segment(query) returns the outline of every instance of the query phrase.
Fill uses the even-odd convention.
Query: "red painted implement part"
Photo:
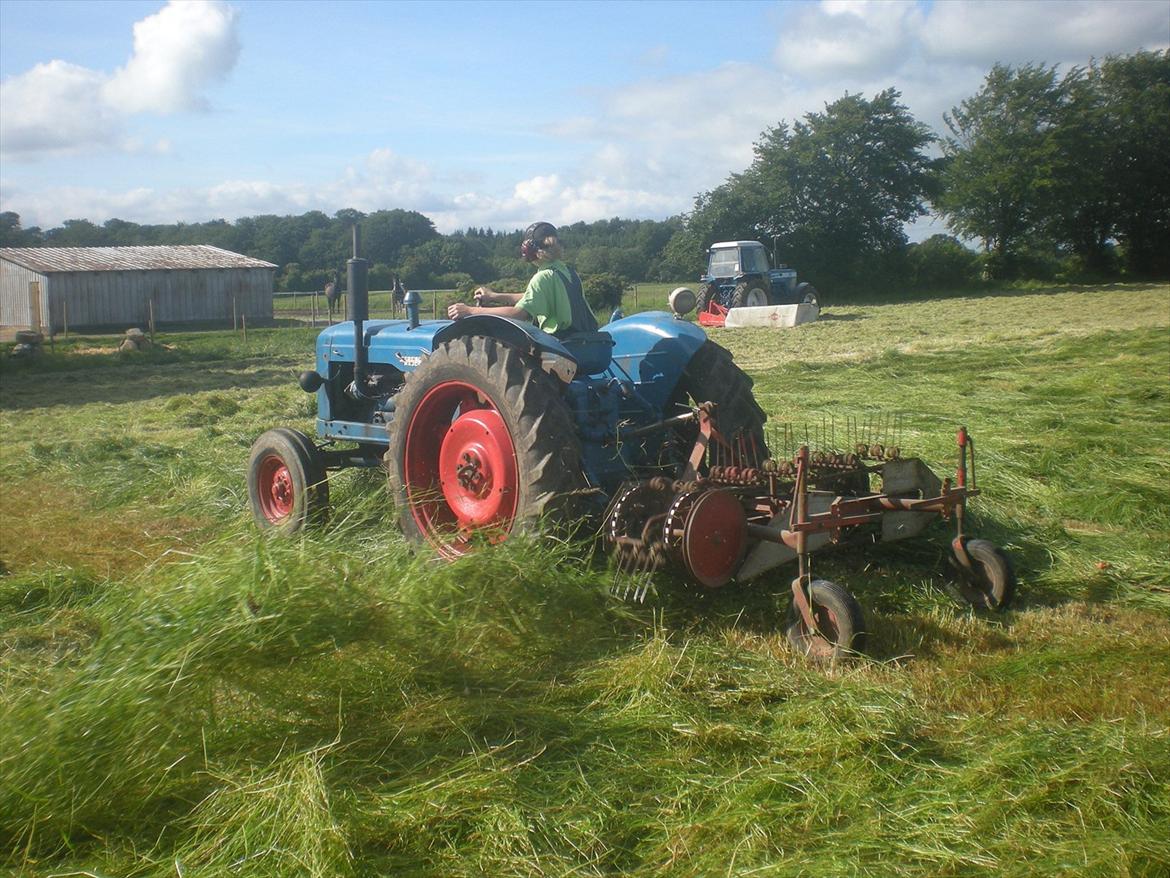
[[[710,301],[705,309],[699,312],[697,319],[700,325],[711,327],[721,327],[725,325],[726,317],[730,309],[727,308],[714,301]]]

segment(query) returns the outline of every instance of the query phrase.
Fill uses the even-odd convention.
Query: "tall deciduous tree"
[[[697,198],[689,229],[709,243],[716,239],[752,238],[777,245],[784,259],[820,284],[861,287],[873,279],[875,264],[902,250],[906,242],[903,224],[923,214],[932,185],[932,162],[923,150],[934,138],[900,102],[900,93],[891,87],[868,99],[850,93],[790,126],[783,122],[765,132],[755,147],[754,163],[743,173],[733,175],[722,186]]]
[[[952,135],[944,140],[946,162],[941,193],[935,204],[951,229],[965,237],[979,239],[990,256],[989,269],[993,276],[1004,277],[1015,274],[1022,252],[1043,235],[1056,206],[1056,191],[1061,163],[1060,140],[1057,134],[1067,96],[1067,88],[1057,80],[1055,68],[1030,64],[1017,69],[996,64],[977,94],[963,102],[944,118]]]
[[[1113,233],[1123,248],[1126,267],[1131,276],[1170,278],[1170,50],[1159,53],[1145,52],[1123,57],[1109,58],[1091,70],[1090,80],[1101,110],[1101,128],[1105,142],[1103,176],[1109,181],[1112,195]]]

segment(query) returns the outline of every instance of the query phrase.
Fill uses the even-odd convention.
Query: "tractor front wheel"
[[[738,283],[733,292],[731,303],[731,308],[744,307],[754,307],[767,306],[769,302],[769,297],[766,291],[758,284],[745,282]]]
[[[714,283],[705,283],[700,285],[696,295],[696,303],[695,308],[696,314],[706,311],[710,302],[717,299],[718,289]]]
[[[489,337],[462,337],[440,346],[410,376],[398,397],[387,456],[390,483],[404,533],[413,542],[430,544],[443,558],[456,558],[473,549],[477,536],[496,543],[547,515],[560,518],[571,514],[573,493],[582,487],[580,452],[572,420],[554,379],[523,354]]]
[[[794,601],[790,606],[785,631],[789,643],[796,651],[817,661],[829,661],[861,652],[864,646],[865,635],[863,614],[860,606],[848,590],[829,580],[813,580],[809,590],[813,617],[816,624],[816,631],[810,631]]]
[[[320,452],[308,436],[301,432],[286,428],[275,428],[261,435],[252,446],[249,462],[248,477],[249,500],[256,523],[263,530],[290,535],[312,525],[322,523],[328,515],[329,497],[325,466]]]

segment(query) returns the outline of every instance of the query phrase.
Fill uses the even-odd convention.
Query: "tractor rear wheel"
[[[574,514],[573,496],[583,485],[579,446],[572,419],[554,378],[523,354],[489,337],[463,337],[441,345],[409,376],[397,399],[387,458],[390,483],[404,534],[413,542],[430,544],[445,559],[458,557],[473,549],[477,536],[500,543],[512,533],[530,528],[544,516],[562,519]]]
[[[818,295],[817,291],[813,285],[806,282],[798,284],[796,291],[798,303],[820,306]]]
[[[732,294],[731,308],[768,306],[770,300],[766,291],[757,282],[750,283],[745,281],[738,284]]]
[[[734,363],[731,353],[713,341],[707,340],[688,362],[675,394],[676,402],[682,403],[687,396],[696,404],[716,402],[715,421],[720,433],[734,444],[741,436],[755,459],[744,463],[757,466],[768,457],[763,427],[767,417],[752,393],[753,380]],[[695,438],[695,429],[692,425],[683,437],[688,451]]]
[[[862,652],[865,637],[863,613],[855,598],[842,586],[827,580],[814,580],[810,587],[812,609],[817,631],[810,631],[794,601],[790,606],[785,628],[786,636],[791,646],[799,653],[819,661],[829,661]]]
[[[261,435],[252,446],[249,462],[248,477],[249,499],[255,521],[261,529],[289,535],[296,533],[308,526],[323,523],[328,514],[329,494],[325,466],[320,452],[306,434],[287,428],[275,428]]]

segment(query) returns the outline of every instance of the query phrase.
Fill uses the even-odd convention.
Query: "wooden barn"
[[[237,315],[252,323],[271,322],[275,264],[207,245],[169,246],[73,247],[63,248],[0,248],[0,329],[37,329],[49,335],[73,328],[125,328],[148,325],[153,315],[155,323],[216,323],[228,327]]]

